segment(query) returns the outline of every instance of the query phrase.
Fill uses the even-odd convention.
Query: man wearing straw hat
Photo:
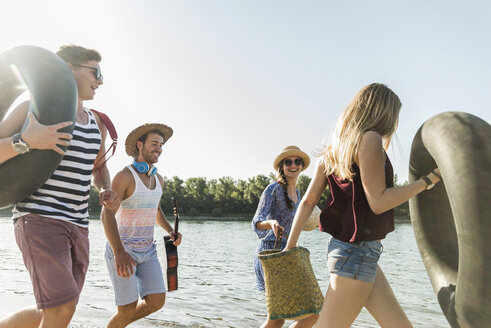
[[[122,200],[117,210],[104,207],[101,216],[108,241],[105,252],[106,262],[114,290],[117,311],[109,321],[108,328],[123,327],[156,311],[164,306],[166,289],[162,271],[158,258],[154,238],[154,228],[155,222],[169,233],[176,246],[181,243],[181,234],[176,234],[166,218],[160,207],[160,201],[162,194],[163,180],[153,165],[157,162],[162,152],[162,146],[173,135],[173,129],[163,124],[153,123],[139,126],[128,135],[125,145],[127,154],[133,158],[132,164],[125,167],[113,178],[112,189],[121,195]]]

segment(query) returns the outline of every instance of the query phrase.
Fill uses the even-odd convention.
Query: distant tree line
[[[202,177],[191,178],[183,180],[176,176],[170,178],[164,177],[164,188],[161,203],[161,207],[168,218],[172,218],[173,214],[171,198],[175,197],[178,202],[179,215],[196,217],[200,216],[219,217],[229,216],[236,217],[253,217],[262,193],[266,186],[275,181],[275,176],[272,172],[269,176],[260,174],[247,180],[236,180],[230,177],[223,177],[216,179],[209,179]],[[102,207],[98,203],[98,191],[92,185],[89,203],[89,211],[92,216],[98,216]],[[396,218],[402,220],[409,220],[409,212],[407,202],[394,209]],[[297,187],[303,197],[312,178],[302,174],[298,179]],[[329,188],[325,189],[318,206],[322,209],[329,194]],[[400,185],[397,180],[397,175],[395,175],[394,184]]]

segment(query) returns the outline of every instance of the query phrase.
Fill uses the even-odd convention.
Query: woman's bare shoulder
[[[357,164],[359,165],[360,159],[365,158],[371,158],[374,156],[379,157],[383,152],[382,137],[376,132],[372,131],[368,131],[363,134],[361,139],[357,154]]]

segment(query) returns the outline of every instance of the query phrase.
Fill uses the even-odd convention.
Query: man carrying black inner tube
[[[58,132],[58,130],[71,125],[71,121],[56,124],[47,126],[39,123],[34,115],[30,112],[27,114],[28,118],[28,124],[26,128],[21,134],[17,135],[0,138],[0,164],[20,154],[19,152],[14,149],[13,143],[25,147],[25,150],[29,151],[33,149],[51,149],[64,156],[64,151],[57,146],[59,145],[68,146],[72,137],[69,133]],[[3,126],[7,124],[7,120],[0,123],[0,135],[8,135],[11,129],[13,130],[12,126]],[[15,114],[25,119],[25,111],[19,111]],[[14,119],[14,114],[9,116],[9,121]],[[16,141],[16,137],[21,140]]]
[[[29,113],[29,124],[22,135],[9,136],[20,130],[26,118],[28,110],[28,102],[21,103],[4,121],[0,122],[0,163],[15,156],[19,156],[33,148],[51,149],[63,155],[63,151],[56,145],[69,145],[61,162],[48,180],[34,193],[15,205],[13,215],[16,239],[23,256],[24,262],[30,274],[37,306],[23,309],[0,321],[0,328],[21,327],[67,327],[74,313],[84,282],[89,260],[88,219],[88,202],[91,177],[94,185],[100,190],[100,203],[109,208],[119,205],[120,199],[119,195],[110,189],[111,181],[107,167],[103,165],[99,170],[93,170],[94,163],[105,156],[105,148],[104,143],[107,131],[99,116],[82,106],[84,101],[93,99],[96,90],[103,82],[99,64],[101,57],[97,51],[73,45],[61,46],[57,54],[66,61],[74,76],[78,90],[78,102],[75,127],[72,136],[56,131],[72,123],[65,122],[49,126],[39,124],[33,115]]]

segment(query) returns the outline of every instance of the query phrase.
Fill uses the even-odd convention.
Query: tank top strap
[[[156,174],[154,177],[155,179],[156,186],[154,189],[150,189],[146,186],[138,175],[132,167],[132,165],[128,165],[127,167],[133,175],[135,182],[138,186],[138,188],[136,188],[137,186],[135,185],[135,191],[136,189],[145,188],[146,190],[153,191],[157,190],[155,191],[161,192],[162,190],[162,188],[159,180]]]
[[[160,181],[156,173],[154,177],[155,177],[156,186],[154,190],[158,190],[160,192],[162,191],[162,187],[160,183]]]
[[[146,187],[143,183],[138,175],[132,167],[132,165],[128,165],[127,168],[132,174],[135,181],[135,190],[139,189],[143,186],[144,187]],[[138,185],[138,189],[137,187]]]

